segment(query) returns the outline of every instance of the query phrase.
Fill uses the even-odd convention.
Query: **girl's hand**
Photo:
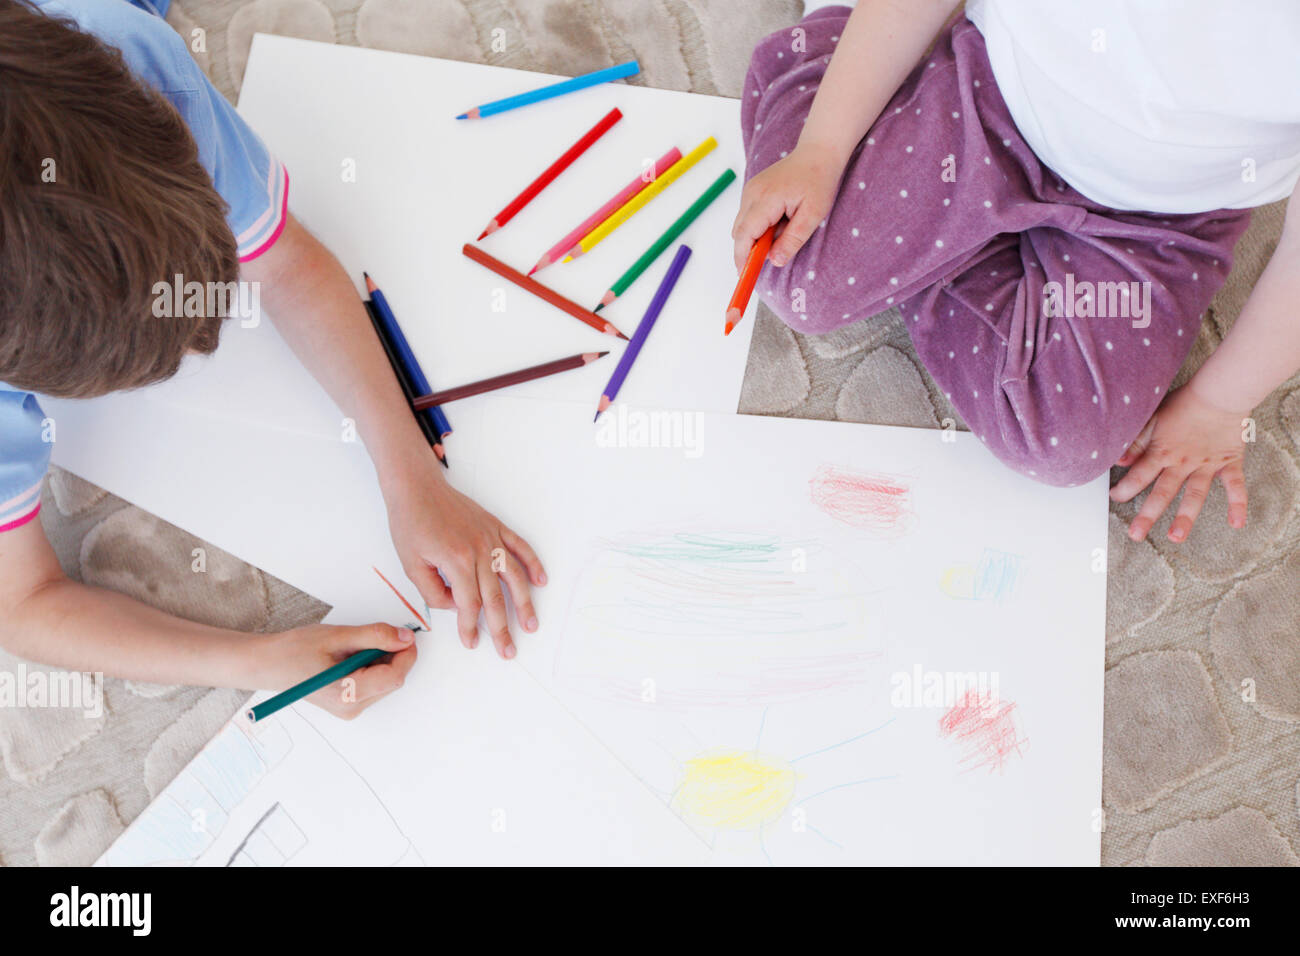
[[[353,627],[314,625],[254,639],[260,641],[261,665],[253,675],[253,682],[258,688],[278,691],[287,689],[362,650],[378,647],[392,654],[355,672],[305,698],[339,718],[350,720],[391,692],[401,687],[417,656],[413,631],[384,624]]]
[[[1243,421],[1250,413],[1233,412],[1217,407],[1200,396],[1191,383],[1169,394],[1137,438],[1116,464],[1130,469],[1110,491],[1111,501],[1127,502],[1154,482],[1151,490],[1128,530],[1130,538],[1140,542],[1185,484],[1178,510],[1168,532],[1168,539],[1176,543],[1185,540],[1199,514],[1216,475],[1223,484],[1228,500],[1228,523],[1236,529],[1246,525],[1247,491],[1242,466],[1244,455]]]
[[[479,613],[483,611],[496,648],[502,658],[514,658],[516,651],[508,626],[507,601],[503,588],[507,588],[519,622],[528,633],[537,630],[538,620],[530,596],[530,584],[539,587],[546,583],[545,569],[529,544],[469,498],[455,490],[440,474],[440,468],[430,451],[422,473],[409,476],[386,494],[391,535],[405,572],[430,608],[457,609],[459,633],[465,648],[477,647]]]
[[[796,147],[790,154],[755,176],[746,184],[742,193],[739,212],[733,226],[734,253],[737,272],[741,271],[752,245],[770,227],[785,217],[788,221],[772,247],[769,258],[775,267],[785,266],[819,226],[831,209],[844,167],[828,157],[824,151],[806,147]]]

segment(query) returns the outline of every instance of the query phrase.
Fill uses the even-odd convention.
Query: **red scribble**
[[[810,481],[811,497],[814,504],[834,519],[855,527],[886,533],[897,534],[907,530],[913,516],[910,487],[894,476],[847,471],[828,465],[822,465]]]
[[[940,735],[953,737],[964,744],[967,752],[961,761],[971,763],[970,769],[987,765],[989,771],[1002,770],[1012,755],[1022,756],[1028,740],[1020,737],[1014,712],[1016,706],[1013,702],[999,700],[996,695],[978,691],[969,691],[939,721]]]

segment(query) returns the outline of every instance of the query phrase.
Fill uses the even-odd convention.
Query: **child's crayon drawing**
[[[911,488],[902,478],[888,474],[859,472],[830,465],[822,465],[809,482],[811,499],[814,505],[835,520],[883,537],[895,537],[906,533],[911,527],[915,518]]]
[[[862,685],[879,659],[881,635],[869,594],[854,566],[819,543],[754,532],[631,533],[597,542],[595,555],[579,581],[555,672],[561,683],[602,699],[684,708],[707,708],[794,700],[831,688]]]
[[[1024,560],[1021,556],[986,547],[977,564],[955,564],[944,569],[940,576],[939,587],[944,594],[953,599],[1004,602],[1013,598],[1022,575]]]
[[[999,699],[996,695],[977,691],[969,691],[939,721],[940,735],[952,738],[962,744],[964,752],[961,762],[969,764],[968,770],[986,766],[990,772],[1003,770],[1012,756],[1023,756],[1028,743],[1019,730],[1015,703]]]

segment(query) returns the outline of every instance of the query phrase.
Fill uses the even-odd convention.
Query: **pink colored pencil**
[[[612,215],[677,161],[681,156],[680,150],[675,147],[654,162],[652,177],[647,178],[644,171],[545,253],[528,273],[530,275],[549,265],[559,261],[588,234]]]
[[[493,218],[478,237],[479,241],[503,226],[564,171],[611,127],[621,119],[623,114],[618,108],[614,108],[548,167],[513,200]]]

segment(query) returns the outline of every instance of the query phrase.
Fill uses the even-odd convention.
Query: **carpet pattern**
[[[1102,858],[1105,865],[1300,865],[1300,439],[1300,375],[1275,392],[1257,411],[1258,438],[1247,459],[1251,515],[1247,531],[1227,529],[1222,491],[1217,487],[1187,544],[1170,545],[1158,524],[1149,543],[1133,544],[1123,533],[1134,506],[1112,507],[1107,615]],[[639,85],[737,97],[752,47],[763,35],[798,19],[800,0],[295,0],[175,0],[168,18],[224,95],[236,97],[253,33],[262,32],[572,75],[636,57],[644,66]],[[106,711],[95,720],[68,711],[0,708],[0,864],[89,864],[238,707],[242,692],[106,681]],[[320,620],[328,607],[57,468],[46,483],[42,519],[62,563],[72,577],[110,587],[189,618],[255,631],[271,631]],[[798,336],[760,308],[741,401],[742,412],[936,428],[956,416],[918,361],[896,311],[820,337]],[[1280,204],[1257,211],[1228,284],[1210,307],[1180,382],[1202,362],[1227,332],[1276,244],[1283,216]],[[206,548],[207,573],[190,572],[193,548]],[[14,671],[21,663],[0,653],[0,670]]]

